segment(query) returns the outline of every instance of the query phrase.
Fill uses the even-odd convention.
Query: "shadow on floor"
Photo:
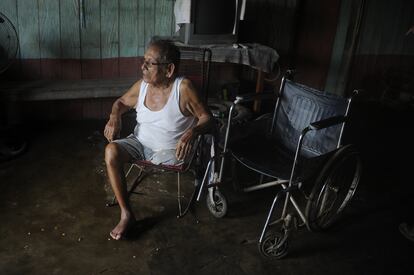
[[[131,196],[132,204],[138,222],[131,239],[124,241],[114,241],[109,238],[109,233],[119,218],[118,207],[106,208],[105,203],[113,196],[107,184],[103,160],[104,141],[101,134],[103,121],[85,121],[44,126],[31,131],[30,150],[20,157],[0,164],[0,214],[2,222],[0,229],[0,274],[212,274],[365,274],[411,274],[414,245],[402,237],[398,231],[398,224],[405,219],[413,218],[413,185],[407,176],[410,164],[405,164],[407,170],[402,174],[391,160],[384,160],[377,152],[377,146],[366,148],[370,153],[365,159],[365,169],[359,190],[343,217],[331,230],[322,233],[310,232],[302,229],[294,233],[286,259],[277,261],[263,258],[257,248],[257,242],[268,208],[277,189],[271,189],[247,194],[234,192],[231,185],[223,186],[223,191],[229,198],[229,216],[222,219],[213,218],[206,209],[204,197],[195,208],[200,224],[190,215],[176,220],[176,186],[170,178],[174,175],[151,176],[139,187],[143,195]],[[387,150],[390,155],[398,155],[402,153]],[[192,178],[185,178],[189,183]]]

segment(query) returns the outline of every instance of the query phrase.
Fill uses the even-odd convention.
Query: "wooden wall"
[[[16,28],[20,42],[19,60],[7,73],[8,78],[29,79],[86,79],[126,77],[132,77],[139,75],[139,61],[138,57],[143,55],[146,46],[152,36],[157,35],[171,35],[174,30],[173,1],[169,0],[0,0],[0,11],[10,19]]]
[[[340,0],[253,0],[248,2],[248,9],[246,9],[246,19],[241,25],[241,31],[240,38],[252,42],[257,42],[275,48],[280,55],[279,65],[282,72],[289,68],[293,68],[300,72],[297,76],[296,80],[313,87],[320,89],[324,89],[330,63],[340,9]],[[275,86],[279,85],[278,81],[269,82]],[[274,75],[269,75],[267,79],[274,79]]]
[[[392,2],[385,0],[365,0],[366,8],[363,14],[359,37],[354,44],[354,51],[345,56],[347,50],[340,44],[347,39],[338,39],[339,36],[347,37],[353,30],[345,25],[354,15],[346,15],[338,25],[343,0],[248,0],[245,19],[240,26],[240,41],[261,43],[277,50],[281,57],[279,62],[282,69],[292,66],[301,72],[300,80],[309,85],[322,89],[326,86],[328,74],[333,87],[340,80],[340,86],[349,88],[362,87],[373,91],[372,97],[379,97],[386,88],[377,86],[386,81],[383,76],[391,70],[403,68],[411,78],[413,57],[413,35],[404,35],[412,24],[414,2],[410,0],[399,0]],[[0,0],[0,11],[10,18],[18,31],[20,43],[19,61],[1,77],[24,79],[82,79],[128,77],[140,77],[140,59],[150,38],[155,35],[171,35],[174,31],[173,0]],[[337,56],[342,63],[352,63],[349,67],[349,77],[340,78],[332,63]],[[249,78],[254,81],[256,74],[252,69],[242,67],[248,71],[242,78]],[[332,57],[332,52],[336,42],[336,55]],[[214,83],[224,82],[214,79]],[[219,76],[227,75],[220,72]]]
[[[351,65],[347,83],[348,91],[357,88],[364,88],[363,96],[372,100],[380,101],[395,104],[403,103],[408,105],[412,108],[414,101],[414,33],[408,33],[409,29],[414,26],[414,1],[410,0],[397,0],[393,1],[381,0],[366,0],[363,15],[361,22],[360,32]]]
[[[140,58],[143,54],[146,45],[152,36],[168,36],[173,34],[174,30],[173,0],[0,0],[0,11],[10,18],[18,31],[20,43],[19,61],[6,73],[7,79],[92,79],[126,77],[140,77]],[[250,0],[247,4],[245,19],[240,26],[240,42],[252,42],[264,44],[278,50],[282,70],[295,66],[305,71],[309,69],[312,74],[308,84],[322,84],[326,75],[326,64],[329,60],[332,41],[325,42],[326,38],[331,39],[335,31],[335,19],[338,0],[332,2],[325,0],[312,1],[302,0]],[[254,81],[257,73],[249,68],[243,68],[247,73],[242,76]],[[320,20],[327,13],[329,18],[322,21],[314,18],[315,12]],[[325,28],[324,32],[318,27],[322,24],[333,27]],[[318,33],[317,41],[313,36],[306,34]],[[321,44],[326,48],[323,52],[319,51]],[[324,62],[317,56],[322,53]],[[220,83],[228,80],[224,79],[215,81]],[[234,75],[233,71],[223,75]],[[315,52],[305,51],[314,48]],[[300,57],[294,59],[299,51]],[[319,66],[316,71],[314,65]],[[311,19],[305,22],[306,17]]]

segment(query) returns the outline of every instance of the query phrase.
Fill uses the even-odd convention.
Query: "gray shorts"
[[[128,137],[112,141],[113,142],[119,145],[130,155],[133,160],[146,160],[158,165],[158,164],[173,165],[178,165],[182,163],[182,161],[177,160],[176,155],[175,157],[176,151],[175,149],[171,149],[156,151],[154,151],[147,147],[141,144],[139,140],[137,139],[135,135],[131,134]]]

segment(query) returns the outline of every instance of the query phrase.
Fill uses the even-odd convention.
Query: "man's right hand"
[[[107,123],[104,130],[104,135],[107,139],[110,142],[119,137],[120,132],[121,128],[121,119],[122,118],[111,115],[110,118]]]

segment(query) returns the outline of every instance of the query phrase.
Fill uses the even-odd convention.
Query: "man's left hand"
[[[178,142],[176,148],[176,158],[179,160],[184,160],[187,156],[191,150],[194,137],[194,133],[192,129],[190,129],[184,133]]]

